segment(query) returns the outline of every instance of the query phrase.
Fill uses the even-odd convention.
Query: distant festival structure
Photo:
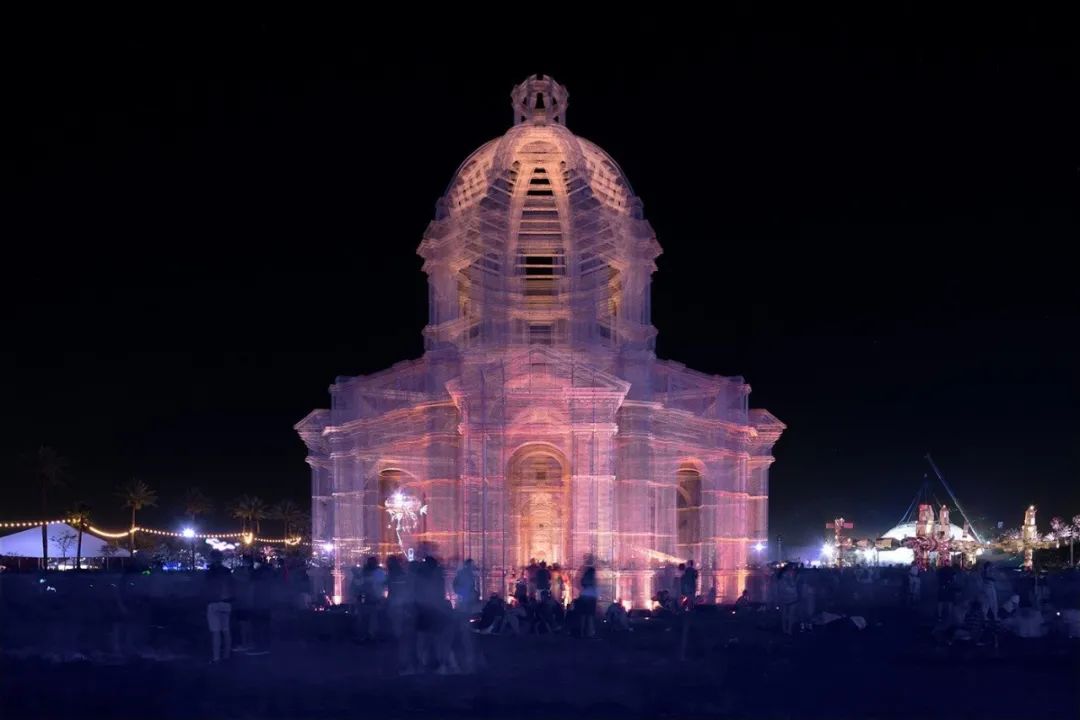
[[[448,559],[474,558],[486,591],[504,588],[506,576],[535,558],[577,572],[586,562],[597,565],[602,599],[631,599],[639,607],[651,600],[661,565],[693,559],[701,570],[701,588],[715,587],[720,600],[735,600],[744,585],[750,548],[767,541],[768,476],[773,446],[786,426],[765,410],[749,408],[750,387],[742,378],[703,374],[656,356],[650,306],[651,280],[660,247],[624,174],[606,151],[566,129],[567,90],[548,76],[532,76],[512,92],[513,127],[469,156],[454,175],[419,246],[429,284],[429,315],[423,356],[366,377],[339,377],[330,389],[331,408],[313,411],[295,427],[308,447],[312,478],[313,543],[334,549],[335,594],[342,595],[346,571],[370,553],[381,557],[427,544]],[[731,311],[717,299],[717,312]]]
[[[983,539],[973,527],[960,506],[955,494],[928,453],[925,458],[965,521],[961,527],[950,522],[950,506],[940,504],[935,514],[928,480],[923,483],[898,524],[876,540],[861,540],[856,543],[863,561],[889,565],[916,565],[923,569],[960,564],[969,567],[974,565],[979,555],[988,550],[1023,556],[1023,567],[1029,570],[1034,567],[1034,550],[1058,547],[1063,537],[1071,540],[1074,531],[1058,518],[1054,518],[1051,525],[1058,526],[1045,536],[1039,534],[1036,521],[1036,506],[1026,508],[1021,528],[996,539]],[[842,548],[839,526],[843,519],[839,518],[826,526],[837,528],[835,547]],[[843,564],[843,554],[829,549],[830,560],[837,564]],[[910,519],[913,507],[917,510],[914,521]]]
[[[853,541],[844,531],[849,530],[854,528],[854,523],[846,520],[842,517],[838,517],[826,524],[826,529],[834,529],[834,539],[833,543],[829,548],[833,565],[837,567],[842,567],[849,562],[847,559],[853,546]]]

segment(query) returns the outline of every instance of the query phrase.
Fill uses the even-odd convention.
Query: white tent
[[[41,526],[36,526],[0,537],[0,556],[19,557],[33,557],[40,558],[42,553]],[[54,523],[47,526],[48,550],[50,560],[66,557],[73,561],[76,553],[78,529],[64,523]],[[129,552],[120,548],[110,553],[106,549],[110,543],[84,530],[82,541],[82,558],[129,557]]]

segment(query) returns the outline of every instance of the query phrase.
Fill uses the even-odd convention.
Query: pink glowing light
[[[420,517],[427,513],[427,506],[415,497],[399,491],[387,498],[385,508],[390,517],[390,526],[394,529],[398,544],[403,553],[409,554],[410,549],[405,546],[404,537],[414,532],[419,526]]]

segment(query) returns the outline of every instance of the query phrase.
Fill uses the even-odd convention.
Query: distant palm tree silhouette
[[[131,508],[131,529],[129,537],[129,547],[133,558],[135,553],[135,543],[136,511],[157,505],[157,493],[141,480],[131,480],[118,495],[124,501],[122,506]]]

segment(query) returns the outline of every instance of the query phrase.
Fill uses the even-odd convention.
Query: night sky
[[[719,19],[697,38],[647,18],[603,33],[581,27],[551,45],[542,33],[404,34],[382,50],[383,28],[344,21],[251,16],[196,23],[95,19],[27,26],[4,90],[14,184],[5,250],[4,351],[0,353],[0,520],[36,519],[42,513],[27,459],[44,442],[69,458],[72,474],[51,515],[86,497],[103,527],[126,523],[114,490],[135,476],[155,487],[163,500],[143,517],[150,526],[178,527],[185,488],[197,485],[224,505],[242,492],[306,503],[309,479],[303,446],[291,427],[311,409],[325,406],[334,376],[369,373],[421,354],[427,289],[416,247],[452,174],[469,152],[510,126],[509,91],[530,73],[550,73],[571,91],[568,127],[606,149],[624,168],[664,249],[652,290],[659,354],[705,372],[744,376],[753,387],[752,405],[768,408],[788,425],[771,476],[771,533],[791,542],[816,541],[836,513],[855,520],[857,536],[879,534],[897,521],[929,469],[922,456],[931,452],[973,517],[1018,526],[1026,503],[1038,503],[1044,527],[1052,514],[1080,514],[1079,309],[1073,248],[1080,237],[1080,61],[1071,25],[1054,18],[1003,18],[1001,24],[899,15],[856,23],[829,18]],[[207,525],[233,526],[222,512]]]

